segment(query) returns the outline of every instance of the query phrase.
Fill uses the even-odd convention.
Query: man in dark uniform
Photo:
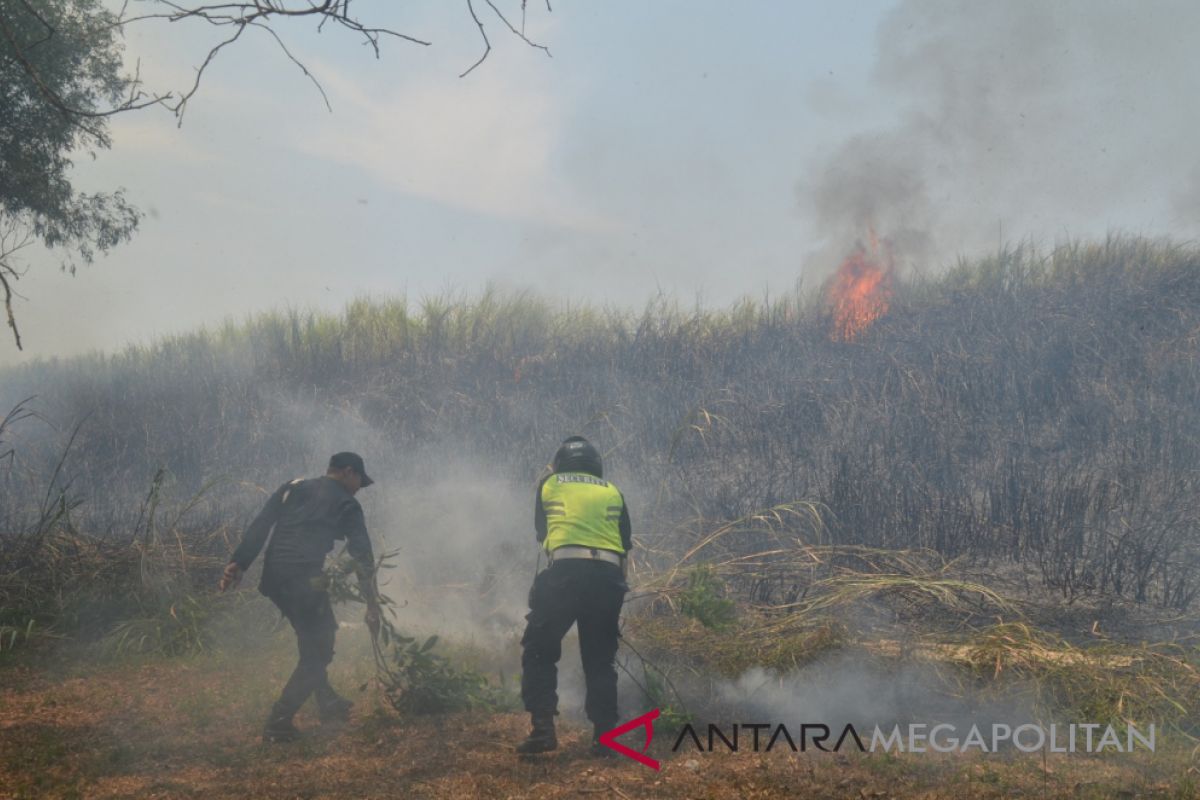
[[[264,741],[292,741],[299,735],[292,718],[310,695],[315,695],[322,724],[347,721],[352,702],[339,696],[329,684],[326,669],[332,659],[337,625],[323,579],[324,559],[338,538],[346,540],[346,549],[355,560],[359,585],[367,602],[366,623],[374,633],[379,625],[379,605],[375,587],[373,552],[360,504],[354,497],[358,490],[374,482],[366,473],[361,456],[346,451],[332,456],[325,477],[287,482],[274,493],[246,531],[224,572],[220,585],[222,591],[238,583],[273,531],[266,552],[259,590],[276,604],[296,632],[300,660],[272,709],[263,733]]]
[[[613,753],[598,742],[600,735],[614,726],[618,720],[615,659],[619,636],[619,614],[628,588],[625,579],[625,558],[632,545],[630,519],[622,493],[604,478],[600,454],[586,439],[575,435],[565,440],[554,457],[552,474],[540,483],[535,500],[535,527],[538,541],[549,554],[549,567],[536,576],[529,598],[530,610],[522,643],[522,700],[533,721],[530,736],[515,749],[524,754],[545,752],[557,748],[554,718],[557,712],[557,663],[561,655],[561,639],[576,622],[587,690],[586,713],[594,728],[592,753],[604,757]]]

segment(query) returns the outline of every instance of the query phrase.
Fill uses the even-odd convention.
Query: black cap
[[[375,482],[366,473],[364,463],[362,457],[355,453],[351,452],[340,452],[331,456],[328,469],[343,469],[347,467],[353,468],[362,479],[362,487],[366,487],[371,485]]]

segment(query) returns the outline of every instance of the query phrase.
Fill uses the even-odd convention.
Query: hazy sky
[[[112,119],[113,150],[77,161],[77,186],[93,191],[122,186],[147,215],[135,239],[72,278],[58,273],[52,255],[33,255],[18,309],[27,348],[20,357],[8,338],[0,341],[0,363],[121,346],[274,307],[337,309],[356,296],[476,293],[488,284],[567,299],[640,306],[661,289],[685,303],[719,304],[817,279],[870,223],[900,243],[907,263],[929,268],[1000,240],[1032,237],[1041,243],[1116,230],[1195,237],[1200,210],[1198,3],[1015,2],[626,2],[529,4],[528,33],[551,48],[552,59],[514,38],[478,3],[495,49],[468,78],[457,76],[479,56],[481,44],[464,2],[398,3],[362,0],[353,6],[363,19],[434,41],[432,48],[387,40],[379,61],[349,33],[281,23],[276,29],[326,89],[334,112],[270,38],[252,30],[211,66],[181,128],[166,111],[148,110]],[[181,87],[222,32],[202,25],[144,23],[127,36],[128,53],[153,88]],[[497,3],[519,19],[519,2]]]

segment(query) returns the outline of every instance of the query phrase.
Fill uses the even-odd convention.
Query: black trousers
[[[320,576],[313,574],[275,574],[265,578],[262,590],[277,606],[292,626],[297,636],[299,660],[271,713],[271,720],[276,721],[290,720],[311,695],[315,694],[319,708],[323,711],[340,698],[328,683],[327,666],[332,661],[337,624],[328,594],[317,582]]]
[[[529,598],[530,610],[522,643],[522,698],[526,710],[534,714],[554,714],[557,709],[557,663],[561,656],[561,641],[572,625],[577,623],[581,654],[587,689],[586,712],[588,719],[599,729],[606,730],[614,726],[618,720],[615,658],[618,647],[620,611],[628,588],[619,567],[605,562],[579,559],[566,559],[556,562],[536,576]]]

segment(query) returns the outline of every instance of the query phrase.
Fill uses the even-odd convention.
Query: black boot
[[[341,725],[347,723],[350,718],[350,713],[353,706],[353,702],[345,698],[340,697],[330,703],[319,708],[319,717],[322,725]]]
[[[600,741],[600,736],[615,726],[612,725],[598,725],[594,727],[591,747],[589,753],[592,757],[601,758],[610,758],[615,757],[616,752]]]
[[[264,742],[273,743],[279,743],[296,741],[300,736],[300,732],[295,726],[290,715],[282,715],[273,711],[264,728],[262,738]]]
[[[532,729],[527,739],[516,747],[516,751],[521,754],[533,754],[551,751],[557,749],[557,743],[553,713],[536,712],[531,714]]]
[[[327,682],[314,692],[318,707],[320,721],[323,726],[335,726],[344,724],[349,721],[353,702],[337,694]]]

